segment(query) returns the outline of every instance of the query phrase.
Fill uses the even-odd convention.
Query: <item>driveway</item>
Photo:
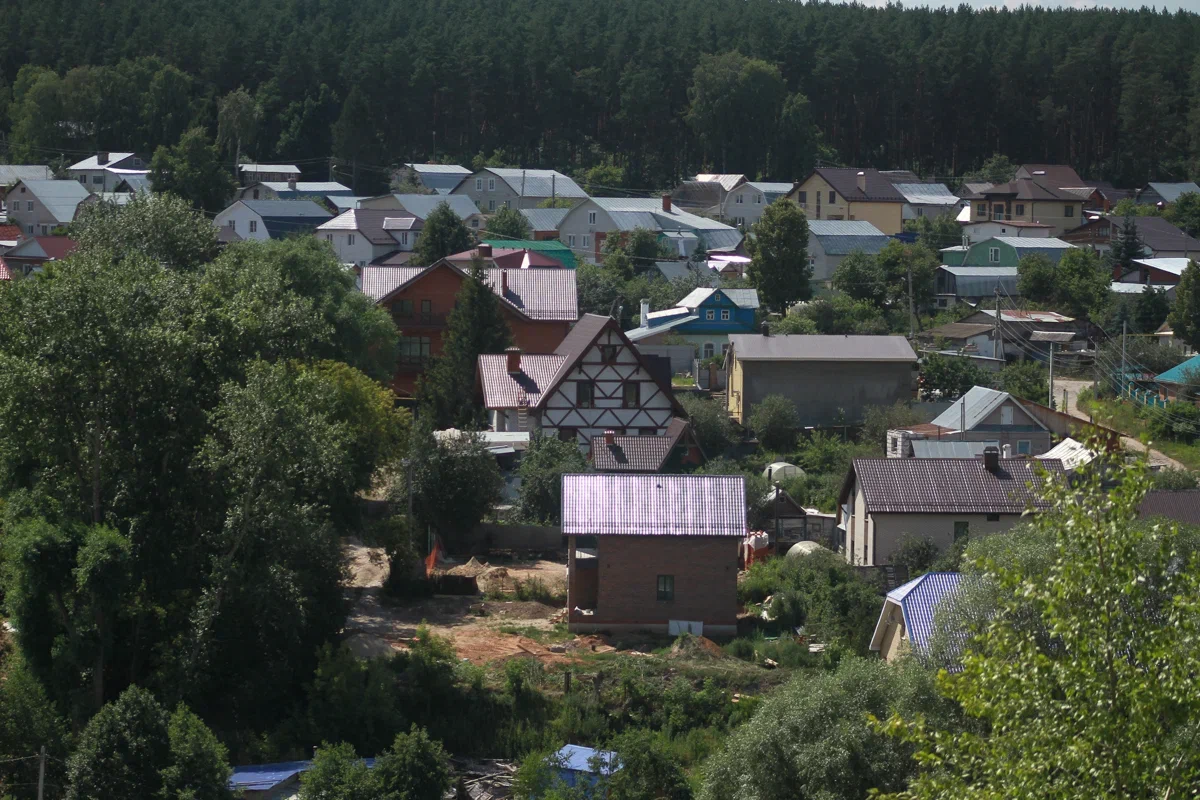
[[[1091,381],[1085,381],[1065,379],[1056,379],[1054,383],[1056,400],[1062,398],[1065,389],[1067,398],[1067,405],[1065,409],[1060,406],[1059,410],[1064,411],[1072,416],[1085,420],[1089,420],[1089,416],[1078,408],[1077,399],[1080,391],[1093,385]],[[1151,465],[1184,470],[1188,470],[1183,464],[1154,449],[1149,449],[1149,458]],[[1122,436],[1122,443],[1126,449],[1138,452],[1145,452],[1146,448],[1137,440],[1127,436]]]

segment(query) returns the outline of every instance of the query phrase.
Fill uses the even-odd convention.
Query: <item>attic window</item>
[[[600,345],[600,352],[602,364],[611,364],[616,362],[617,358],[618,347],[615,345]]]

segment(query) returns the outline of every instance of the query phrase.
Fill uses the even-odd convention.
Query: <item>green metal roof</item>
[[[494,240],[484,239],[480,241],[497,249],[503,248],[508,249],[525,249],[541,253],[561,261],[566,268],[573,269],[577,268],[577,263],[574,253],[568,246],[557,240],[532,241],[528,240]]]

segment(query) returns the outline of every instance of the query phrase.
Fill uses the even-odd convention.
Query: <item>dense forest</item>
[[[591,190],[654,190],[702,167],[782,180],[798,178],[819,158],[831,163],[914,169],[927,176],[960,176],[997,151],[1017,161],[1068,162],[1087,175],[1134,186],[1149,179],[1184,179],[1200,172],[1200,16],[1189,13],[1046,10],[988,11],[885,8],[762,0],[615,0],[601,4],[555,0],[363,0],[354,3],[311,0],[47,0],[5,3],[0,10],[0,110],[11,159],[44,162],[98,149],[152,151],[199,123],[216,136],[222,99],[243,86],[257,103],[240,126],[244,153],[258,160],[299,162],[311,177],[386,181],[385,167],[411,160],[479,161],[561,169],[588,177]]]

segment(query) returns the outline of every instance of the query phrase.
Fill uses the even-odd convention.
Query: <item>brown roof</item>
[[[1066,165],[1044,164],[1024,164],[1016,171],[1016,178],[1029,177],[1044,185],[1056,188],[1073,187],[1082,187],[1088,185],[1072,167]]]
[[[384,226],[386,220],[403,220],[398,226],[393,221],[393,227],[397,230],[420,230],[423,226],[423,221],[408,212],[396,209],[351,209],[318,227],[318,231],[325,232],[337,230],[356,231],[372,244],[379,245],[394,245],[398,242]]]
[[[1138,237],[1144,245],[1154,252],[1165,251],[1190,251],[1200,252],[1200,241],[1190,236],[1185,232],[1162,217],[1152,216],[1134,218]],[[1110,241],[1114,236],[1119,238],[1123,225],[1123,220],[1116,217],[1101,217],[1089,221],[1065,233],[1061,238],[1071,241],[1068,237],[1081,238],[1073,234],[1091,233],[1095,228],[1103,235],[1105,227]]]
[[[1200,525],[1200,490],[1186,490],[1184,491],[1151,491],[1147,493],[1139,509],[1139,516],[1143,519],[1161,517],[1176,522],[1191,525]]]
[[[887,177],[878,170],[872,169],[842,168],[817,168],[814,172],[821,177],[843,197],[849,201],[867,201],[904,203],[904,198]],[[865,173],[866,192],[861,192],[858,187],[857,178],[859,172]]]
[[[921,338],[928,339],[944,338],[953,340],[968,338],[993,331],[996,326],[983,323],[974,323],[954,322],[931,328],[917,335]]]
[[[840,502],[844,502],[856,477],[858,485],[863,491],[868,513],[961,514],[1020,514],[1030,507],[1043,508],[1047,505],[1030,486],[1040,486],[1041,480],[1036,471],[1038,465],[1045,468],[1051,478],[1064,476],[1061,461],[1055,460],[1000,459],[997,473],[989,472],[982,459],[925,459],[885,458],[881,459],[855,459],[842,490]]]
[[[531,268],[516,270],[488,269],[486,277],[487,284],[509,307],[530,320],[571,322],[578,318],[578,304],[575,271],[561,268]],[[377,302],[383,302],[391,295],[411,285],[434,269],[442,268],[455,270],[465,277],[467,273],[444,259],[431,267],[368,266],[362,269],[361,290]],[[501,293],[502,273],[507,273],[507,290]]]
[[[604,435],[593,437],[591,444],[593,463],[596,470],[610,472],[656,472],[660,471],[683,435],[688,430],[689,422],[676,416],[668,426],[665,434],[653,436],[615,436],[613,445],[606,445]]]
[[[983,197],[988,198],[996,196],[1010,196],[1017,200],[1037,201],[1058,200],[1079,202],[1081,198],[1074,194],[1045,184],[1029,178],[1022,178],[1008,183],[995,185],[981,193]]]

